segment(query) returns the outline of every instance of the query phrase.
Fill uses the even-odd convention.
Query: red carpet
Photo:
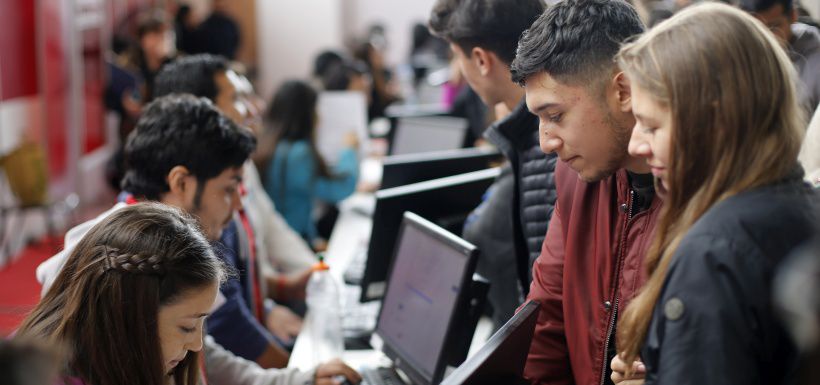
[[[17,328],[19,324],[25,316],[39,301],[41,288],[40,284],[36,281],[35,272],[37,266],[56,252],[54,242],[46,241],[30,245],[23,250],[20,255],[16,256],[13,262],[0,270],[0,338],[4,337]]]

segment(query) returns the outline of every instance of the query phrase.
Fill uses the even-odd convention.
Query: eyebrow
[[[633,113],[633,114],[637,120],[647,122],[653,122],[654,124],[655,120],[654,119],[637,113]]]
[[[546,109],[557,106],[559,105],[556,103],[545,103],[533,109],[530,109],[530,113],[537,114],[541,112]]]
[[[243,179],[241,176],[232,176],[231,179],[239,183],[242,183]]]

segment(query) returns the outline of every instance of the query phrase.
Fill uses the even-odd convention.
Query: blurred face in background
[[[786,12],[781,4],[776,4],[769,9],[754,13],[752,14],[772,31],[784,47],[787,47],[792,38],[791,25],[796,21],[797,17],[796,10],[792,9],[790,12]]]
[[[474,49],[474,52],[466,52],[457,44],[451,43],[450,47],[453,54],[453,60],[457,63],[456,68],[460,69],[462,78],[467,82],[471,89],[473,89],[487,106],[494,106],[502,101],[497,91],[496,80],[490,76],[487,60],[488,51],[478,49]]]
[[[160,60],[172,56],[176,53],[176,38],[173,29],[166,26],[159,30],[146,32],[140,39],[140,46],[147,59],[152,60]]]
[[[264,109],[264,101],[256,95],[251,84],[248,79],[232,70],[229,70],[215,75],[215,81],[218,92],[214,102],[215,106],[224,114],[236,123],[248,127],[256,134],[260,133],[261,125],[261,113]]]

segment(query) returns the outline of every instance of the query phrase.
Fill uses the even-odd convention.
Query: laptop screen
[[[441,229],[411,213],[407,213],[397,246],[395,259],[377,326],[377,332],[387,346],[396,353],[397,366],[404,370],[398,362],[403,361],[422,376],[428,384],[436,376],[445,350],[444,345],[454,313],[462,294],[462,287],[472,274],[471,265],[474,269],[474,247]]]
[[[424,117],[422,118],[403,118],[398,121],[395,135],[392,142],[391,155],[397,155],[457,149],[462,146],[468,126],[467,122],[464,118],[448,117]]]

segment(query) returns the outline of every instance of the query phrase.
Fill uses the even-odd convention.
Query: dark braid
[[[156,255],[133,254],[123,253],[117,248],[111,248],[103,246],[103,272],[107,272],[111,270],[135,274],[164,275],[165,271],[162,258]]]

